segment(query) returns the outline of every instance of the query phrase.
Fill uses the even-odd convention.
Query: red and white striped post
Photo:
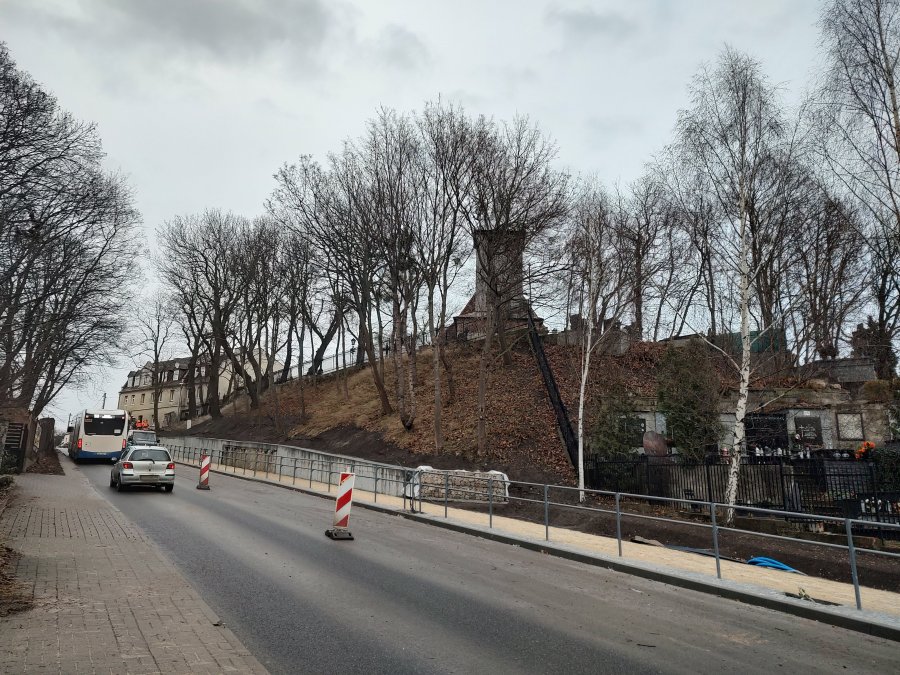
[[[203,453],[200,459],[200,472],[198,485],[196,487],[200,490],[209,490],[209,476],[211,459],[210,455]]]
[[[349,517],[352,504],[352,497],[355,474],[348,471],[340,473],[340,479],[336,501],[333,528],[325,532],[326,536],[332,539],[339,540],[353,540],[353,537],[348,528],[349,522]]]

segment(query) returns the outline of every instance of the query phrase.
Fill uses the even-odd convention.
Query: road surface
[[[94,488],[146,531],[171,558],[208,603],[262,663],[274,673],[327,672],[453,673],[762,672],[824,671],[829,672],[895,672],[900,646],[891,642],[786,615],[365,510],[356,508],[350,519],[355,542],[332,542],[322,533],[331,523],[333,501],[213,473],[209,492],[195,490],[195,471],[179,465],[175,490],[171,495],[146,488],[119,494],[108,487],[109,463],[74,465],[64,457],[64,469],[84,471]]]

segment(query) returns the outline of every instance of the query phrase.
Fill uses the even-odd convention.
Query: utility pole
[[[105,410],[106,408],[106,401],[107,395],[105,392],[103,395],[103,402],[101,408]]]

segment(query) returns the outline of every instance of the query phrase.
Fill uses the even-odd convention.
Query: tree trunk
[[[410,319],[412,323],[411,339],[408,341],[407,348],[408,361],[406,374],[408,379],[407,385],[408,391],[408,425],[407,430],[411,430],[415,422],[417,411],[415,387],[417,379],[417,347],[418,325],[416,318],[416,307],[410,303],[407,303],[410,313]]]
[[[589,377],[590,361],[594,320],[592,316],[587,319],[587,331],[586,338],[582,340],[582,359],[581,378],[579,394],[578,419],[578,476],[579,502],[585,502],[584,459],[584,410],[586,386]],[[593,306],[590,311],[593,315]]]
[[[298,341],[298,379],[300,399],[300,422],[304,424],[306,415],[305,410],[305,376],[303,372],[303,368],[305,351],[305,337],[306,327],[305,323],[301,323],[301,330],[297,333]],[[296,325],[294,330],[296,331]]]
[[[187,368],[184,385],[187,390],[188,406],[188,419],[192,419],[196,417],[197,401],[195,383],[195,374],[198,358],[196,351],[192,351]]]
[[[496,330],[498,338],[498,343],[500,348],[504,366],[511,366],[513,362],[511,353],[509,348],[506,331],[507,329],[506,312],[507,306],[500,306],[499,301],[495,306],[494,310]]]
[[[486,422],[486,399],[487,377],[487,367],[490,356],[492,337],[494,331],[493,320],[493,310],[488,310],[486,320],[484,342],[479,362],[479,375],[477,404],[478,408],[477,429],[477,447],[479,456],[484,456],[486,452],[487,435]]]
[[[383,415],[389,415],[393,413],[393,409],[390,403],[383,380],[380,375],[378,361],[374,352],[374,347],[372,339],[367,327],[360,326],[360,341],[365,347],[371,370],[375,386],[378,393]]]
[[[219,375],[221,367],[221,357],[217,347],[210,350],[210,360],[208,374],[207,394],[209,401],[209,411],[212,418],[216,419],[222,417],[219,395]]]
[[[296,332],[296,317],[292,315],[287,331],[287,341],[284,367],[279,378],[279,383],[285,383],[288,379],[290,374],[292,357],[292,351],[293,341],[291,336]],[[298,374],[302,369],[302,351],[300,357],[300,364],[298,368]]]
[[[407,380],[403,355],[406,332],[406,313],[405,308],[401,308],[401,302],[395,298],[392,301],[393,330],[392,341],[392,359],[394,366],[395,393],[397,401],[397,405],[401,423],[406,430],[410,430],[412,426],[412,421],[409,414],[408,401]]]
[[[153,421],[154,427],[158,429],[161,428],[158,412],[159,406],[159,400],[161,391],[158,360],[154,365],[154,370],[152,378],[153,413]]]
[[[435,450],[438,454],[443,448],[442,421],[441,416],[442,411],[440,367],[440,358],[441,346],[435,330],[434,303],[434,286],[428,290],[428,311],[429,331],[432,339],[434,392],[434,406],[433,423]]]
[[[314,354],[312,363],[307,374],[316,375],[320,372],[326,349],[335,335],[343,319],[343,311],[336,309],[334,318],[324,335],[320,335],[320,345]]]
[[[452,366],[447,355],[443,338],[439,344],[439,357],[447,377],[447,402],[448,406],[453,404],[456,400],[455,391],[455,384],[453,376]],[[447,315],[446,282],[446,274],[444,280],[444,285],[441,291],[441,299],[439,321],[442,333],[446,322]]]
[[[749,304],[750,276],[748,254],[748,243],[744,196],[741,189],[741,257],[739,270],[741,329],[741,359],[740,380],[735,413],[735,421],[732,452],[726,494],[727,509],[725,524],[730,526],[734,517],[734,506],[737,497],[741,457],[746,443],[745,422],[749,393],[751,344],[749,326]]]

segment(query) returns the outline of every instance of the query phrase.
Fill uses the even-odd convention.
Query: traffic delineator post
[[[201,454],[200,463],[200,472],[198,485],[196,487],[200,490],[209,490],[209,476],[211,459],[210,455],[205,454]]]
[[[335,511],[333,524],[333,528],[325,531],[326,536],[335,540],[353,540],[353,536],[348,529],[349,523],[349,517],[352,504],[352,497],[355,475],[348,470],[340,474],[340,478],[335,506]]]

